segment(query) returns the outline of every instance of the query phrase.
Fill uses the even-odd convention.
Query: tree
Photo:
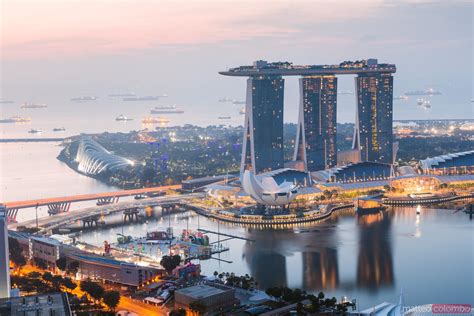
[[[22,269],[20,268],[26,264],[26,259],[22,252],[23,251],[20,244],[17,239],[10,237],[8,239],[9,247],[9,251],[10,259],[16,267],[20,270]]]
[[[55,290],[59,291],[61,286],[63,283],[63,277],[60,275],[54,275],[51,282],[52,286]]]
[[[77,285],[71,278],[67,277],[62,280],[62,285],[71,291],[73,291],[77,286]]]
[[[115,311],[115,309],[118,305],[120,301],[120,293],[117,291],[116,291],[110,290],[112,291],[107,291],[104,293],[102,298],[104,303],[106,304],[111,311]]]
[[[42,274],[36,271],[31,271],[33,272],[29,272],[27,275],[28,278],[31,279],[38,279],[42,277]]]
[[[98,284],[88,279],[89,280],[85,280],[80,283],[80,289],[90,295],[93,299],[97,301],[101,299],[104,293],[104,288]]]
[[[181,258],[179,255],[175,255],[173,256],[163,256],[160,262],[160,264],[167,272],[169,275],[181,262]]]
[[[198,301],[194,301],[189,304],[189,307],[191,310],[200,314],[204,314],[207,310],[207,308],[205,304],[200,301],[196,300]]]
[[[186,310],[182,308],[178,308],[180,309],[170,311],[169,316],[186,316]]]
[[[60,270],[62,271],[66,271],[67,263],[67,261],[65,257],[59,257],[61,258],[57,259],[55,263],[56,263],[56,267]]]
[[[79,269],[79,262],[77,261],[71,261],[67,267],[67,271],[68,273],[73,275],[77,274],[77,273]]]
[[[50,283],[52,282],[53,276],[50,272],[44,272],[42,276],[42,279],[47,282]]]

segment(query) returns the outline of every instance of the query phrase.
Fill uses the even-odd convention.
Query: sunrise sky
[[[433,86],[451,94],[457,105],[451,109],[458,115],[472,114],[472,103],[462,101],[472,99],[473,81],[473,5],[471,1],[204,1],[83,0],[79,1],[1,0],[1,97],[25,100],[31,99],[68,98],[74,95],[91,94],[99,95],[117,91],[134,91],[144,94],[166,93],[176,96],[178,102],[209,104],[222,96],[240,97],[244,95],[244,83],[240,79],[220,77],[217,71],[242,64],[248,64],[257,59],[292,61],[296,63],[324,64],[371,57],[398,65],[396,93]],[[288,91],[287,98],[296,98],[297,91]],[[289,82],[288,87],[297,85]]]

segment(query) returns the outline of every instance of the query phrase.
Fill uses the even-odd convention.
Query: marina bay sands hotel
[[[355,75],[356,99],[356,120],[351,155],[356,157],[356,161],[368,161],[384,163],[393,163],[392,109],[393,105],[393,73],[397,72],[394,64],[379,64],[376,58],[353,62],[348,61],[335,65],[294,65],[288,62],[275,62],[257,61],[251,66],[242,66],[218,73],[223,75],[248,77],[246,98],[244,139],[242,151],[241,171],[251,169],[258,173],[284,167],[283,128],[284,76],[299,76],[300,101],[297,134],[295,146],[294,161],[302,163],[305,171],[315,171],[335,167],[338,161],[336,134],[337,98],[337,75]]]

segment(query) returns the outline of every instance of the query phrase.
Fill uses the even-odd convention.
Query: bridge
[[[168,190],[174,190],[181,189],[181,185],[173,185],[169,186],[165,186],[126,190],[108,192],[88,194],[49,198],[29,200],[7,202],[3,203],[6,207],[9,221],[16,221],[17,214],[20,209],[30,208],[42,206],[48,206],[48,212],[50,215],[54,215],[58,213],[68,212],[72,203],[76,202],[91,201],[95,200],[100,201],[101,205],[118,202],[119,197],[133,196],[145,194],[162,192]]]

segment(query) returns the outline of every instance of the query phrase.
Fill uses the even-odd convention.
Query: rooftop
[[[191,297],[195,299],[199,299],[219,294],[226,292],[227,289],[222,289],[212,286],[204,284],[200,284],[202,285],[198,285],[181,289],[176,291],[189,297]]]
[[[373,73],[396,73],[396,66],[393,64],[379,64],[377,59],[365,59],[367,60],[353,61],[345,61],[341,63],[332,65],[294,65],[290,62],[269,62],[262,60],[256,61],[251,65],[235,67],[228,70],[219,72],[219,74],[229,76],[248,76],[271,75],[279,76],[280,75],[284,75],[288,76],[295,75],[307,76],[316,75],[354,74]]]

